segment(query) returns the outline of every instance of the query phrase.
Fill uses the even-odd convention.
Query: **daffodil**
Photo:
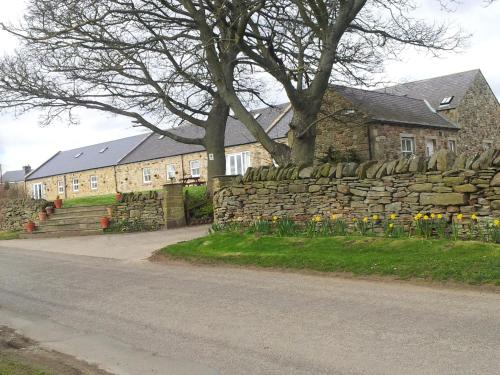
[[[438,214],[437,217],[438,219],[442,219],[443,217],[443,215],[442,214]]]
[[[500,220],[499,219],[495,219],[494,222],[493,222],[496,227],[500,227]]]
[[[280,219],[276,216],[273,216],[272,219],[273,222],[276,222]]]
[[[456,216],[457,220],[461,221],[463,218],[463,214],[459,214]]]
[[[378,215],[373,215],[372,218],[373,221],[377,221],[379,219]]]
[[[421,213],[417,213],[419,214],[415,215],[414,219],[417,221],[421,219],[423,216]]]
[[[396,220],[397,216],[395,213],[393,213],[390,215],[390,219],[392,220]]]
[[[475,214],[473,214],[472,213],[471,218],[473,221],[477,221],[478,219],[477,215]]]
[[[321,222],[321,216],[319,215],[314,215],[311,220],[314,222]]]
[[[430,217],[433,219],[435,219],[436,215],[433,213],[431,213]]]
[[[394,223],[389,223],[388,227],[391,229],[394,227]]]
[[[368,217],[364,217],[362,221],[365,223],[367,223],[369,221]]]
[[[429,216],[428,215],[424,215],[423,218],[425,221],[429,220]]]
[[[334,214],[332,214],[330,218],[331,218],[332,221],[335,221],[337,218],[338,217]]]
[[[358,220],[357,218],[353,218],[352,220],[355,224]]]

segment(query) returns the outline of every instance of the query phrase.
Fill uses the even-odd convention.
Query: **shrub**
[[[186,204],[186,208],[188,212],[189,218],[201,219],[202,218],[213,218],[213,202],[211,198],[207,194],[207,186],[189,186],[184,188],[184,195]]]

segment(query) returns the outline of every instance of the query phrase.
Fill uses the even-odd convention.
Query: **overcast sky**
[[[452,14],[441,12],[437,0],[417,0],[420,5],[419,14],[429,20],[439,22],[448,19],[474,35],[473,36],[466,51],[460,54],[450,54],[436,59],[410,50],[401,55],[401,61],[387,63],[384,79],[394,82],[404,82],[480,68],[497,96],[500,97],[500,69],[498,68],[500,59],[500,28],[498,24],[500,19],[500,0],[488,8],[480,7],[481,0],[464,0],[456,12]],[[39,124],[39,116],[35,113],[17,117],[12,114],[0,114],[0,162],[4,171],[18,169],[27,164],[36,167],[60,150],[64,150],[125,137],[143,132],[142,128],[134,128],[128,120],[86,110],[79,112],[80,125],[73,126],[61,123],[42,128]],[[15,21],[23,14],[24,1],[0,0],[2,12],[0,21]],[[4,54],[16,46],[14,40],[0,30],[0,52]]]

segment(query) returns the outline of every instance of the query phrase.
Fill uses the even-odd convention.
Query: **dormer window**
[[[83,153],[84,152],[80,152],[78,153],[73,157],[75,158],[79,158]]]
[[[440,101],[440,106],[449,105],[452,101],[454,97],[455,96],[451,96],[443,98],[441,102]]]
[[[108,151],[108,146],[107,146],[103,148],[98,152],[100,153],[104,153],[107,149]]]

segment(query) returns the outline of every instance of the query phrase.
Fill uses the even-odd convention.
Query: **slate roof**
[[[64,151],[60,151],[47,161],[28,175],[26,180],[30,180],[67,173],[107,167],[115,165],[143,141],[150,134],[148,133],[111,141]],[[81,154],[78,158],[74,156]],[[99,152],[105,150],[104,152]]]
[[[433,108],[442,110],[456,108],[464,96],[467,91],[471,86],[478,74],[482,74],[479,69],[467,71],[448,75],[427,79],[406,83],[380,89],[375,91],[391,94],[427,100]],[[453,96],[452,102],[448,105],[444,106],[440,106],[441,101],[446,97],[450,97]]]
[[[173,140],[167,137],[162,137],[154,132],[149,137],[120,162],[120,164],[125,164],[167,157],[196,152],[203,151],[204,147],[197,145],[184,144]],[[254,138],[243,124],[237,119],[230,117],[226,125],[225,142],[226,147],[246,144],[257,142]],[[283,113],[289,104],[283,104],[274,107],[253,111],[254,115],[260,114],[256,119],[264,129],[268,129],[278,116]],[[288,131],[288,125],[291,118],[290,110],[272,129],[268,134],[274,139],[285,138]],[[183,125],[171,130],[180,135],[192,137],[191,138],[203,136],[204,132],[202,128],[192,125]]]
[[[5,172],[2,176],[1,182],[4,183],[8,183],[6,182],[12,183],[24,181],[25,175],[25,174],[24,170],[16,170],[14,171],[9,171]]]
[[[429,126],[441,128],[458,129],[458,127],[434,111],[424,100],[389,94],[341,86],[333,86],[332,88],[338,93],[356,106],[363,112],[370,115],[374,121],[387,122],[425,126]]]

